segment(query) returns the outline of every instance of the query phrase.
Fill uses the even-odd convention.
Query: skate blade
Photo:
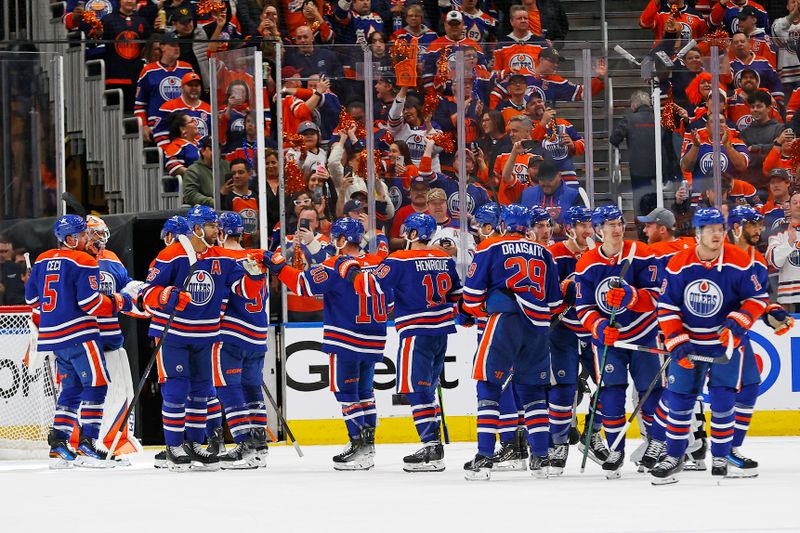
[[[168,469],[169,467],[167,461],[162,461],[158,460],[160,461],[154,461],[154,468],[159,469]]]
[[[651,479],[651,485],[656,486],[666,485],[671,484],[677,483],[679,480],[676,475],[672,475],[664,478],[655,478]]]
[[[257,461],[253,459],[253,460],[248,459],[243,461],[227,462],[221,463],[220,468],[222,470],[248,470],[260,468]]]
[[[220,470],[220,463],[210,464],[206,464],[194,461],[191,464],[189,469],[192,471],[205,472],[211,472]]]
[[[102,469],[110,469],[116,466],[115,462],[102,459],[97,459],[90,457],[77,455],[75,461],[75,465],[83,468]]]
[[[605,463],[605,460],[601,460],[600,458],[596,456],[594,452],[590,449],[587,455],[588,458],[595,463],[601,466]],[[584,449],[584,445],[581,443],[578,444],[578,449],[581,454],[583,453]]]
[[[536,478],[537,479],[547,479],[548,477],[548,473],[547,469],[542,469],[538,470],[532,470],[531,473],[532,477]]]
[[[548,477],[558,477],[562,475],[564,471],[564,467],[549,467],[548,472]]]
[[[514,460],[512,461],[506,461],[494,464],[492,470],[503,472],[512,471],[527,471],[527,465],[526,461],[522,460]]]
[[[415,464],[408,464],[404,463],[403,471],[413,473],[418,472],[441,472],[445,470],[445,466],[442,460],[438,460],[434,461],[431,461],[427,463]]]
[[[167,467],[170,472],[175,472],[182,473],[187,472],[191,469],[191,465],[189,464],[180,464],[182,465],[168,463]]]
[[[464,473],[465,479],[468,481],[486,481],[490,480],[491,474],[492,469],[484,468],[476,471],[472,470],[465,470]]]
[[[333,468],[338,471],[365,471],[370,469],[374,467],[374,463],[369,457],[368,460],[358,461],[354,462],[344,463],[334,463]]]
[[[758,473],[757,469],[741,469],[728,465],[728,473],[724,477],[728,479],[738,479],[751,478],[758,477]]]
[[[606,471],[605,472],[606,479],[611,480],[620,479],[622,474],[621,469],[616,470]]]
[[[48,468],[52,470],[63,470],[75,468],[74,461],[70,461],[59,457],[59,458],[49,458]]]
[[[707,467],[704,461],[694,461],[692,462],[688,462],[684,464],[684,471],[706,471]]]

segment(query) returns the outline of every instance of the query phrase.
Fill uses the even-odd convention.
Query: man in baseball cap
[[[664,208],[656,208],[645,216],[638,216],[637,220],[645,224],[644,228],[644,232],[647,237],[649,245],[659,242],[670,240],[674,238],[676,219],[672,212]]]
[[[298,134],[303,134],[307,132],[314,132],[319,133],[319,127],[312,121],[303,121],[298,127]]]

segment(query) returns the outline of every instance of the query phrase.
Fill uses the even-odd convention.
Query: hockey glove
[[[597,343],[601,345],[612,346],[618,339],[620,333],[618,329],[611,327],[610,322],[606,319],[600,319],[595,322],[592,328],[592,334]]]
[[[152,291],[146,299],[149,306],[158,308],[167,313],[172,313],[173,310],[182,311],[191,303],[191,295],[187,292],[182,291],[179,287],[169,286],[157,291]]]
[[[563,303],[568,307],[574,306],[576,302],[577,289],[573,279],[567,279],[561,282],[560,287],[562,293]]]
[[[346,280],[352,283],[361,271],[359,262],[350,256],[344,255],[337,258],[334,266],[341,278]]]
[[[112,301],[113,305],[113,314],[116,315],[120,313],[120,312],[125,313],[131,311],[133,305],[133,301],[130,295],[123,293],[113,293],[110,297]]]
[[[286,265],[286,261],[283,255],[265,250],[263,252],[262,264],[274,275],[278,276],[282,270]]]
[[[455,318],[456,324],[466,327],[471,327],[475,325],[475,317],[467,312],[464,306],[463,299],[459,299],[455,307],[456,314]]]
[[[638,291],[633,287],[626,283],[624,283],[619,287],[612,288],[605,294],[606,303],[613,308],[628,308],[636,305],[638,301]]]
[[[689,358],[692,346],[688,334],[684,332],[680,332],[673,335],[665,340],[665,346],[670,352],[673,361],[677,362],[678,365],[684,368],[690,369],[694,368],[694,364]]]
[[[780,304],[770,304],[762,316],[765,323],[772,327],[776,335],[782,335],[790,331],[794,324],[794,318],[786,312]]]
[[[732,337],[733,343],[734,348],[738,347],[741,343],[749,328],[752,324],[752,318],[747,312],[741,311],[734,311],[729,314],[719,330],[719,339],[721,344],[727,346]]]
[[[251,257],[248,257],[242,261],[242,265],[244,269],[251,278],[258,279],[262,279],[265,273],[264,268],[262,263]]]

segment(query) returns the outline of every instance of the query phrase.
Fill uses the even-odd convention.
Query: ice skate
[[[591,436],[588,454],[588,457],[597,464],[602,466],[608,458],[609,454],[609,451],[605,444],[599,431],[594,431]],[[581,437],[578,447],[579,451],[583,453],[585,445],[585,432]]]
[[[638,468],[638,472],[642,473],[645,471],[645,467],[642,466],[641,461],[645,454],[647,447],[649,443],[649,439],[645,436],[643,436],[642,441],[633,452],[630,456],[630,462],[634,463]]]
[[[663,485],[676,483],[678,480],[677,474],[683,470],[683,463],[681,459],[667,455],[663,460],[657,463],[650,471],[650,473],[653,477],[651,481],[651,485]]]
[[[733,448],[727,457],[728,469],[726,477],[733,478],[750,478],[758,476],[758,462],[754,460],[745,457],[739,452],[738,448]]]
[[[183,445],[177,446],[167,446],[165,453],[164,451],[166,464],[170,471],[175,472],[185,472],[189,470],[191,466],[191,460]]]
[[[544,479],[548,477],[549,465],[549,461],[547,456],[538,456],[530,455],[529,468],[533,477]]]
[[[613,451],[610,452],[607,460],[602,465],[602,467],[605,472],[607,479],[617,479],[621,477],[622,469],[624,465],[624,451]]]
[[[102,469],[113,468],[117,464],[113,461],[108,461],[106,452],[97,448],[95,439],[88,437],[82,435],[78,446],[75,460],[75,464],[82,467]]]
[[[553,447],[548,455],[549,468],[548,472],[548,476],[556,477],[562,475],[565,467],[569,451],[569,445],[565,443],[566,444],[558,444]]]
[[[658,441],[651,438],[647,443],[644,453],[639,462],[639,465],[642,472],[652,470],[662,459],[665,453],[666,447],[666,443],[662,441]]]
[[[54,431],[51,431],[48,436],[48,444],[50,445],[49,460],[49,468],[54,470],[63,469],[69,469],[75,466],[76,455],[70,448],[66,439],[57,437]]]
[[[191,470],[202,471],[216,471],[220,469],[220,462],[218,456],[210,454],[201,444],[189,441],[184,442],[184,448],[191,462]]]
[[[264,468],[267,466],[268,450],[268,442],[265,428],[261,427],[262,428],[255,428],[251,429],[250,443],[255,452],[255,458],[258,464],[259,468]]]
[[[474,481],[478,480],[485,481],[489,480],[491,476],[491,471],[493,467],[492,459],[477,453],[475,458],[464,465],[465,479],[470,481]]]
[[[365,427],[362,431],[362,438],[367,451],[369,453],[370,457],[374,457],[375,453],[375,427]]]
[[[360,436],[357,438],[352,438],[341,453],[333,457],[334,469],[343,471],[356,470],[370,470],[374,465],[374,453],[370,453],[369,449],[363,438]]]
[[[224,431],[222,427],[219,427],[214,430],[214,434],[208,438],[208,444],[205,450],[210,454],[219,456],[225,454],[226,450],[224,439]]]
[[[683,469],[686,471],[704,471],[708,469],[705,460],[707,452],[707,440],[703,438],[695,440],[694,446],[689,447],[685,456],[684,457],[684,465]]]
[[[259,462],[257,458],[255,449],[253,449],[248,441],[244,441],[231,450],[224,452],[217,456],[219,459],[220,468],[224,470],[232,470],[255,469],[259,467]]]
[[[157,453],[154,458],[154,468],[159,469],[165,469],[169,467],[166,449]]]
[[[493,463],[493,469],[500,472],[513,471],[526,471],[526,462],[524,457],[522,457],[515,442],[509,441],[507,442],[501,442],[500,448],[491,459]]]
[[[712,465],[711,476],[720,479],[727,476],[728,472],[728,463],[726,458],[722,457],[714,457],[712,460]]]
[[[404,457],[403,461],[404,463],[403,470],[407,472],[440,472],[445,470],[445,465],[443,461],[444,453],[443,445],[438,441],[433,441],[424,444],[422,448],[413,454]]]

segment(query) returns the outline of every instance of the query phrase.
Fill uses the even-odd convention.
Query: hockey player
[[[177,240],[177,235],[189,235],[191,232],[187,219],[182,216],[175,215],[166,220],[162,228],[160,237],[167,247]]]
[[[233,450],[219,454],[221,469],[244,469],[266,466],[267,450],[267,413],[261,388],[268,335],[268,291],[265,284],[261,291],[246,299],[234,293],[230,295],[221,321],[219,342],[214,345],[212,356],[213,377],[218,397],[223,405],[229,428],[237,446]],[[244,231],[244,222],[237,212],[222,212],[219,217],[219,245],[230,255],[242,262],[255,252],[246,250],[240,245]]]
[[[174,243],[160,252],[147,277],[148,285],[140,296],[152,317],[149,334],[153,337],[161,337],[171,312],[175,311],[175,318],[164,340],[157,359],[159,380],[163,399],[162,413],[169,470],[182,471],[190,469],[219,470],[219,459],[202,448],[206,426],[208,401],[215,396],[212,378],[212,345],[219,335],[221,310],[224,302],[232,293],[249,300],[262,292],[264,283],[264,273],[256,260],[245,260],[241,264],[214,244],[218,232],[216,212],[209,206],[198,206],[191,207],[186,216],[192,232],[191,242],[198,259],[191,271],[186,253],[180,243]],[[179,287],[191,275],[186,293]]]
[[[588,338],[591,334],[583,328],[574,308],[576,297],[574,279],[577,262],[588,250],[594,232],[591,221],[592,211],[582,206],[575,206],[568,209],[563,215],[567,240],[556,243],[549,248],[558,269],[564,303],[569,308],[559,322],[551,329],[549,337],[554,382],[548,392],[550,436],[553,445],[548,456],[550,475],[562,475],[569,452],[569,435],[573,418],[573,404],[577,390],[579,375],[579,361],[587,369],[593,368],[594,364]],[[608,451],[599,432],[602,424],[602,417],[597,412],[594,418],[593,434],[590,441],[590,457],[601,465],[608,457]]]
[[[400,340],[397,357],[397,392],[405,396],[411,406],[414,420],[423,448],[403,458],[404,470],[408,472],[441,471],[446,467],[443,462],[444,452],[440,437],[440,408],[435,399],[436,388],[444,366],[448,335],[455,333],[453,304],[458,301],[462,293],[461,284],[454,260],[443,251],[428,246],[437,228],[435,219],[429,214],[413,213],[404,222],[403,235],[407,243],[406,250],[391,253],[374,271],[383,291],[394,295],[395,324]],[[418,287],[422,290],[405,290]]]
[[[688,356],[699,352],[706,356],[725,358],[731,347],[741,362],[742,342],[747,340],[747,331],[766,309],[767,289],[753,268],[750,256],[738,247],[725,242],[725,219],[717,208],[701,208],[695,212],[693,220],[699,239],[696,247],[676,254],[668,264],[658,304],[660,326],[665,335],[665,343],[672,357],[668,372],[669,408],[669,422],[666,432],[666,457],[651,469],[653,485],[677,482],[676,474],[682,469],[695,399],[701,392],[708,373],[711,410],[711,450],[713,458],[712,475],[726,475],[735,423],[734,407],[736,400],[736,389],[730,382],[726,366],[718,363],[692,362]]]
[[[133,386],[127,353],[123,345],[124,340],[117,316],[97,317],[100,334],[100,343],[109,377],[109,386],[105,401],[103,419],[101,425],[101,441],[106,448],[111,445],[116,434],[119,421],[133,397]],[[86,217],[88,242],[85,251],[97,261],[100,272],[99,282],[100,292],[112,298],[115,292],[122,292],[132,297],[136,297],[144,283],[133,280],[116,254],[105,247],[111,234],[103,219],[90,214]],[[115,460],[121,460],[116,454],[129,454],[142,450],[141,445],[133,435],[133,419],[131,418],[127,427],[119,428],[122,434],[115,452]],[[140,318],[149,318],[134,306],[127,313]],[[130,465],[126,459],[125,464]]]
[[[551,217],[549,212],[539,205],[534,205],[529,208],[531,216],[531,226],[527,235],[530,240],[546,247],[553,244],[552,238],[553,228]]]
[[[656,332],[655,302],[658,290],[657,278],[658,268],[651,252],[644,243],[624,240],[625,225],[622,213],[615,205],[597,207],[592,214],[592,225],[604,244],[583,254],[576,266],[576,310],[584,328],[592,333],[596,380],[601,388],[599,402],[602,406],[603,422],[607,443],[613,443],[625,424],[625,402],[629,371],[640,398],[660,368],[658,358],[652,355],[614,347],[617,339],[654,347]],[[611,449],[603,468],[608,479],[619,478],[624,459],[624,437],[615,449]],[[657,386],[641,410],[645,426],[649,429],[662,388]],[[620,280],[623,263],[630,261],[630,267]]]
[[[65,215],[55,221],[54,232],[60,247],[40,254],[33,266],[25,290],[26,303],[33,307],[33,319],[38,327],[38,351],[43,352],[52,351],[55,355],[61,391],[57,400],[53,425],[48,437],[50,448],[50,469],[70,468],[74,465],[97,468],[114,467],[114,462],[106,460],[106,454],[97,448],[97,443],[109,379],[100,345],[100,336],[97,318],[131,310],[132,301],[129,296],[114,292],[110,298],[100,292],[100,273],[96,261],[84,251],[87,244],[87,222],[78,215]],[[80,429],[80,439],[76,452],[69,447],[68,440],[77,425]]]
[[[498,421],[498,408],[503,384],[513,370],[512,381],[525,407],[525,421],[528,431],[528,441],[531,447],[530,468],[535,477],[545,477],[547,473],[548,424],[545,386],[550,382],[550,361],[547,336],[551,315],[558,310],[562,300],[555,263],[545,247],[527,240],[524,235],[530,225],[530,213],[523,205],[511,204],[501,214],[501,236],[491,237],[480,244],[469,270],[464,289],[464,310],[476,316],[489,316],[488,322],[477,351],[473,367],[473,378],[477,379],[478,411],[478,452],[474,459],[464,465],[465,477],[470,480],[489,480]]]
[[[373,387],[375,364],[382,360],[386,337],[387,299],[374,279],[356,275],[360,270],[373,271],[381,261],[379,256],[362,253],[359,248],[365,229],[359,221],[346,217],[338,220],[331,225],[330,236],[339,256],[329,258],[321,265],[307,272],[288,266],[281,255],[264,253],[264,261],[274,275],[296,294],[304,296],[324,295],[324,321],[322,350],[330,355],[330,387],[341,406],[350,441],[341,453],[333,457],[334,470],[368,470],[374,466],[374,444],[377,415]]]

